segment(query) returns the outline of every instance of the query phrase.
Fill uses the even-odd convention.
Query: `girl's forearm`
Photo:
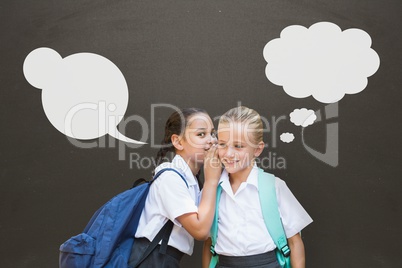
[[[216,201],[216,192],[218,184],[217,180],[213,181],[205,181],[203,189],[201,199],[198,209],[198,218],[200,227],[200,231],[206,239],[209,235],[210,229],[214,217]]]
[[[215,209],[216,192],[217,184],[204,184],[204,188],[202,194],[201,201],[198,208],[198,213],[189,213],[179,216],[177,219],[186,230],[192,236],[196,239],[202,241],[206,240],[208,238],[214,215]]]
[[[214,145],[208,152],[204,162],[204,174],[205,180],[201,198],[197,213],[193,213],[185,214],[177,218],[178,220],[183,226],[195,239],[204,241],[208,238],[213,219],[214,218],[216,197],[216,192],[218,185],[219,180],[221,173],[221,165],[219,160],[217,156],[217,149]]]
[[[214,215],[215,209],[217,183],[208,182],[204,184],[204,188],[202,194],[201,200],[198,209],[198,213],[190,213],[179,216],[177,219],[182,225],[195,239],[203,241],[208,238]]]
[[[218,157],[218,151],[216,145],[213,145],[206,155],[204,162],[204,176],[205,180],[201,198],[200,203],[198,207],[198,215],[197,213],[199,236],[200,240],[204,240],[208,238],[213,219],[214,218],[216,198],[216,192],[221,174],[222,170],[221,167],[221,163]]]

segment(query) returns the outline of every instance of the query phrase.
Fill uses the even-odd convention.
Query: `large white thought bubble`
[[[294,109],[294,111],[290,113],[290,121],[296,125],[297,126],[307,127],[308,126],[313,124],[317,118],[317,117],[314,111],[313,110],[309,110],[305,108],[301,108],[303,109]]]
[[[43,47],[36,49],[29,53],[24,62],[23,72],[28,82],[33,86],[42,90],[42,103],[46,116],[55,128],[67,136],[77,139],[85,140],[97,138],[108,134],[125,142],[144,144],[126,137],[117,130],[117,126],[125,114],[128,104],[128,88],[124,76],[115,64],[106,58],[92,53],[79,53],[63,58],[53,49]]]
[[[361,92],[368,84],[367,77],[371,76],[378,70],[380,63],[379,55],[371,48],[371,38],[365,31],[358,29],[348,29],[343,31],[335,24],[328,22],[319,22],[308,28],[298,25],[291,25],[282,30],[279,38],[269,41],[264,48],[263,53],[265,59],[268,63],[265,70],[267,78],[274,84],[281,86],[288,95],[297,98],[304,98],[312,95],[318,101],[324,103],[333,103],[342,99],[345,94],[353,94]]]

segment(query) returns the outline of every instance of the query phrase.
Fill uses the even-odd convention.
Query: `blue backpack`
[[[186,180],[177,170],[170,168],[160,170],[151,181],[139,185],[117,195],[106,203],[94,214],[82,233],[69,239],[60,246],[59,265],[60,268],[124,268],[128,267],[128,262],[134,241],[134,236],[136,232],[141,214],[143,210],[150,186],[162,173],[169,170],[177,173],[184,181],[188,187]],[[138,266],[152,251],[163,238],[161,250],[166,250],[168,240],[174,224],[169,219],[156,236],[142,257],[134,267]]]
[[[291,268],[290,257],[290,249],[288,245],[286,236],[283,227],[278,208],[275,184],[275,176],[269,173],[264,172],[262,169],[259,169],[258,179],[259,197],[264,221],[269,233],[277,247],[275,251],[278,262],[282,268]],[[219,203],[222,190],[220,183],[217,190],[215,215],[211,229],[211,238],[212,242],[211,249],[212,256],[209,268],[215,268],[219,260],[219,255],[216,254],[215,249],[215,245],[217,240],[218,228]]]

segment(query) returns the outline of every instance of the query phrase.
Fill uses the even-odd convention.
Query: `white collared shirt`
[[[189,255],[193,253],[194,240],[192,236],[183,228],[176,218],[184,214],[189,213],[198,212],[198,199],[200,192],[199,186],[197,181],[191,170],[185,161],[181,156],[176,155],[171,163],[163,163],[156,168],[155,173],[164,168],[173,168],[179,171],[186,179],[188,185],[188,189],[186,184],[179,175],[172,171],[166,171],[160,175],[158,179],[151,185],[149,193],[146,200],[145,206],[140,219],[138,228],[135,237],[145,237],[151,241],[167,221],[169,218],[174,224],[173,229],[168,244]]]
[[[276,247],[265,225],[261,209],[258,192],[258,167],[254,166],[249,175],[246,181],[242,183],[234,195],[229,180],[228,172],[224,171],[220,179],[222,188],[222,193],[219,205],[218,229],[217,242],[215,246],[215,251],[219,254],[230,256],[246,256],[264,253],[275,249]],[[278,203],[280,213],[285,232],[288,238],[298,233],[305,227],[312,222],[311,218],[293,195],[283,180],[276,178],[275,184]]]

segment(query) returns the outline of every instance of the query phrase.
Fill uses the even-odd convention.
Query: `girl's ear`
[[[181,143],[181,137],[179,135],[175,134],[174,133],[171,137],[171,140],[172,144],[176,150],[183,150],[183,147]]]
[[[261,154],[265,146],[264,142],[262,141],[260,142],[259,142],[256,149],[255,148],[254,156],[257,157]]]

